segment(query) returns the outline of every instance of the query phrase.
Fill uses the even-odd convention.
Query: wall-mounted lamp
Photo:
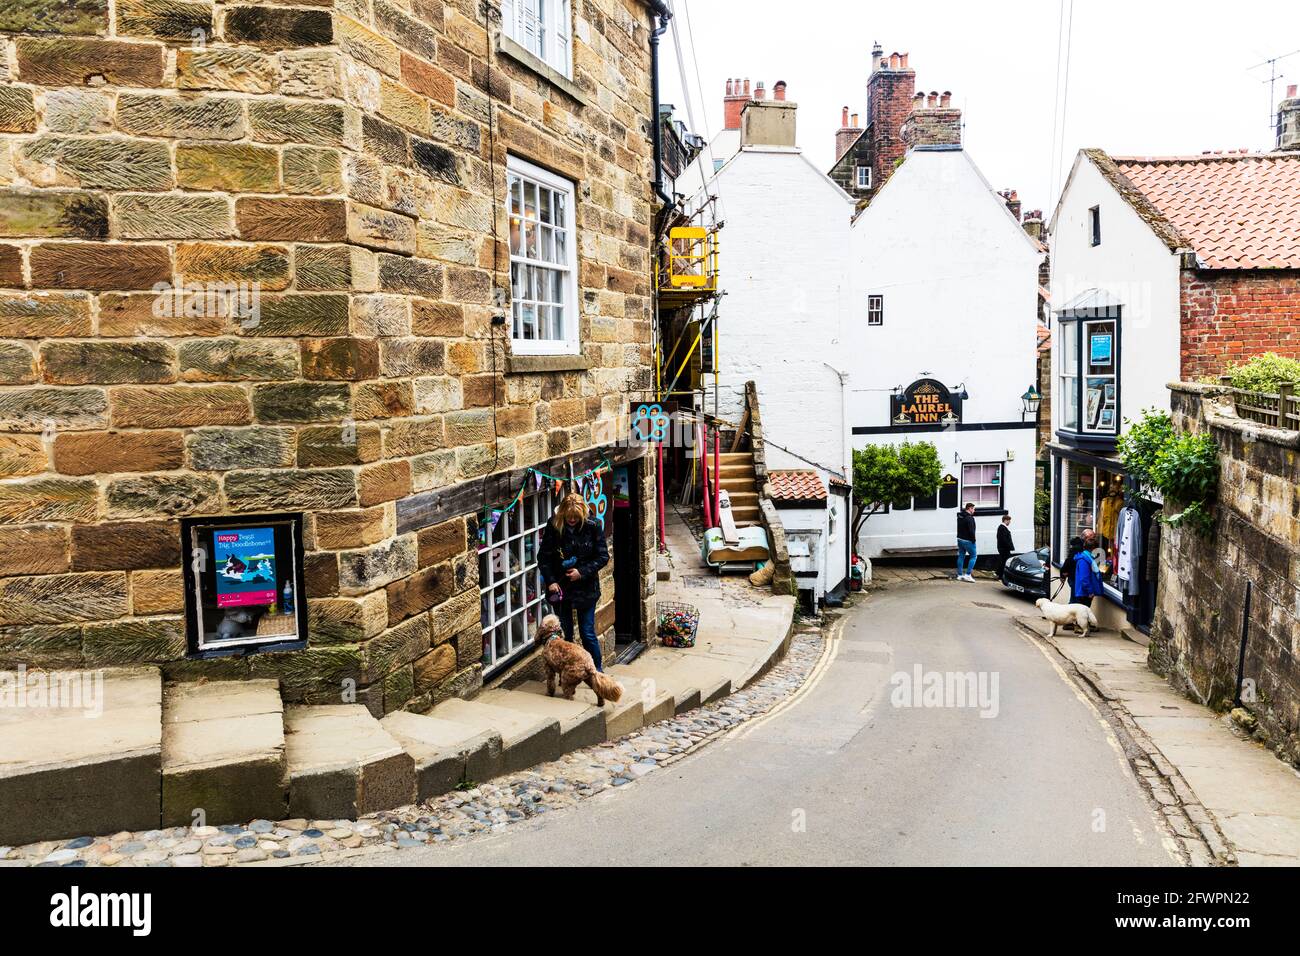
[[[1021,396],[1022,402],[1022,422],[1027,414],[1037,414],[1041,405],[1042,397],[1036,388],[1032,383],[1026,392]]]

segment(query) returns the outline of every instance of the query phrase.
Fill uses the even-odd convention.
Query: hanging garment
[[[1109,542],[1113,542],[1117,536],[1117,523],[1119,513],[1123,506],[1123,497],[1118,494],[1110,494],[1104,498],[1101,504],[1099,521],[1096,531]]]
[[[1118,515],[1116,572],[1120,582],[1121,591],[1129,595],[1136,595],[1139,590],[1139,562],[1142,550],[1141,520],[1139,512],[1134,507],[1125,507]]]

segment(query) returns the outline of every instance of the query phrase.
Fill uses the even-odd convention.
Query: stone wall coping
[[[1199,396],[1201,403],[1201,414],[1208,426],[1235,433],[1249,440],[1265,442],[1287,448],[1300,449],[1300,430],[1274,428],[1252,420],[1239,418],[1230,405],[1211,400],[1230,394],[1233,390],[1228,386],[1183,382],[1175,382],[1168,385],[1170,391]]]
[[[582,355],[524,355],[508,354],[506,374],[529,374],[571,371],[584,371],[590,369],[592,362]]]

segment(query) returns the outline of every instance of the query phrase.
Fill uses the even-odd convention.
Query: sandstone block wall
[[[1259,722],[1259,736],[1270,743],[1282,758],[1300,766],[1300,440],[1292,433],[1271,431],[1233,417],[1214,400],[1216,389],[1183,384],[1173,388],[1173,415],[1178,429],[1213,433],[1221,452],[1219,503],[1213,534],[1201,536],[1191,530],[1167,529],[1162,537],[1158,608],[1152,635],[1152,664],[1191,696],[1215,708],[1230,707],[1235,696],[1246,583],[1251,581],[1252,593],[1243,677],[1253,682],[1255,699],[1243,703]]]
[[[0,6],[0,664],[59,666],[160,662],[171,677],[278,676],[289,698],[335,700],[345,679],[355,681],[374,710],[416,705],[479,686],[481,653],[474,513],[483,501],[431,526],[397,528],[397,504],[432,489],[458,490],[490,473],[548,463],[614,440],[627,389],[650,384],[650,192],[648,12],[636,0],[576,0],[573,91],[562,90],[524,62],[497,51],[497,3],[465,0],[308,0],[292,5],[178,0],[15,0]],[[178,519],[187,515],[305,511],[310,646],[306,651],[200,662],[185,659]],[[509,308],[509,255],[504,208],[507,153],[544,166],[576,182],[581,312],[579,360],[526,371],[491,318]]]

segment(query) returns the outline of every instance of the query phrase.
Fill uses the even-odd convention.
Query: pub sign
[[[952,394],[947,387],[935,379],[924,378],[916,381],[891,397],[891,409],[890,422],[892,427],[902,430],[932,428],[936,429],[959,424],[962,414],[962,399],[957,395]]]

